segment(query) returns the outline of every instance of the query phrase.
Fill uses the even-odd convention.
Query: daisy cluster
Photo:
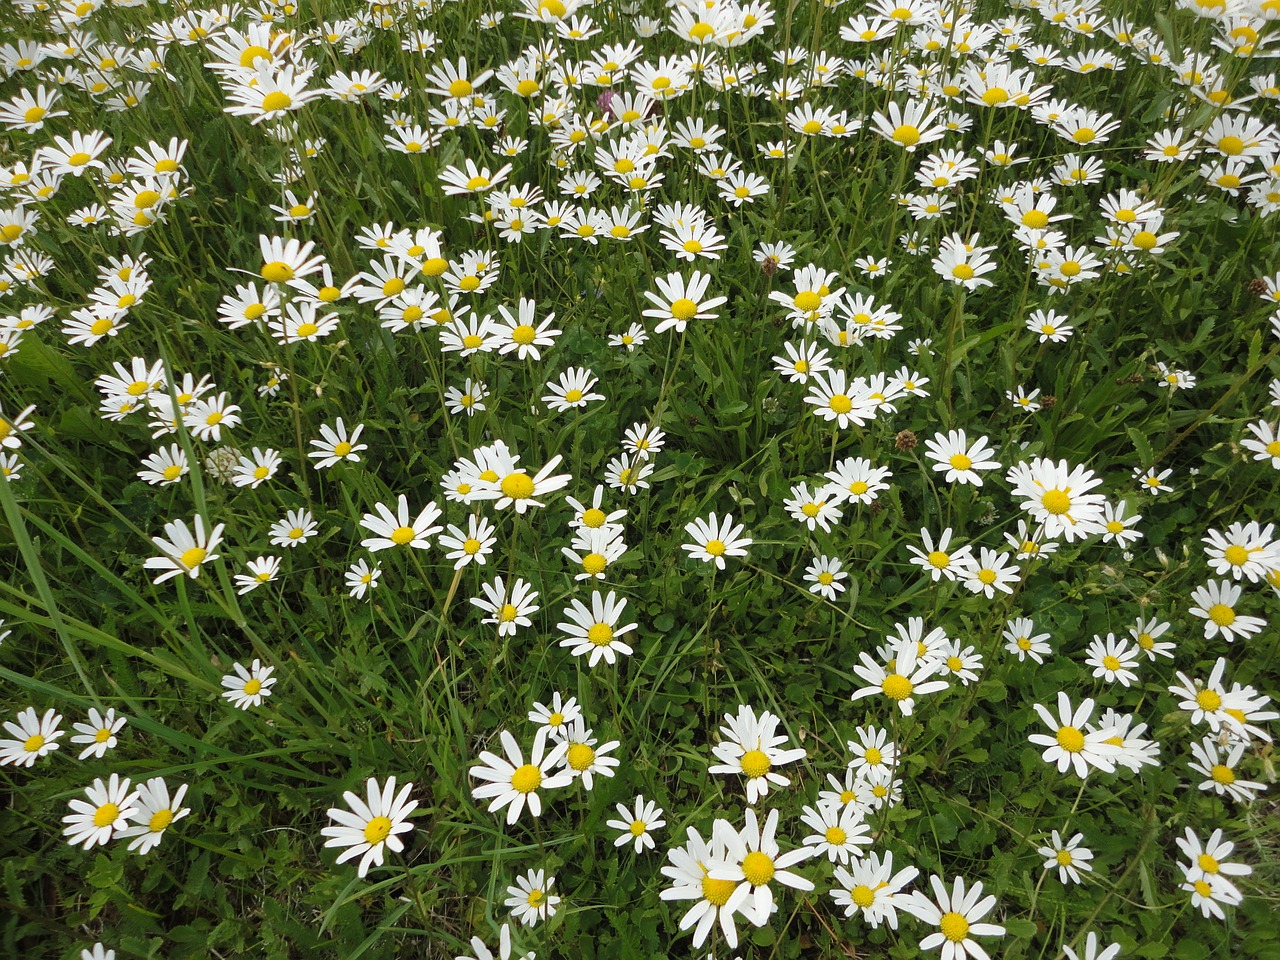
[[[1146,909],[1172,916],[1164,938],[1248,911],[1255,858],[1242,827],[1269,786],[1280,540],[1272,516],[1280,449],[1280,375],[1280,157],[1277,0],[1182,0],[1139,23],[1095,0],[820,0],[802,9],[760,0],[505,0],[484,6],[441,0],[312,4],[10,0],[0,64],[0,504],[14,548],[3,611],[33,654],[5,678],[0,764],[32,821],[78,849],[149,854],[191,809],[165,779],[198,766],[204,810],[251,791],[272,831],[298,834],[299,883],[350,882],[323,910],[322,932],[347,905],[386,910],[361,946],[443,930],[428,954],[471,948],[471,960],[574,953],[611,911],[661,916],[665,951],[766,948],[801,925],[794,949],[836,956],[873,944],[987,960],[985,941],[1083,960],[1111,960],[1139,942],[1119,903],[1137,864]],[[247,871],[254,842],[194,816],[174,833]],[[976,859],[947,847],[969,813],[1006,830]],[[1136,839],[1102,833],[1139,795],[1150,829]],[[1003,793],[1035,779],[1015,828]]]

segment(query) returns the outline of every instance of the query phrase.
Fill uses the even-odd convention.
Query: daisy
[[[565,732],[564,741],[569,746],[562,759],[564,770],[572,775],[575,779],[580,778],[588,792],[592,789],[594,775],[612,778],[615,774],[615,768],[619,766],[620,760],[605,755],[621,745],[617,740],[600,745],[592,735],[592,731],[586,728],[583,720],[579,718],[571,723]]]
[[[1173,488],[1164,482],[1172,475],[1172,467],[1162,471],[1158,471],[1154,468],[1145,471],[1140,467],[1134,470],[1133,477],[1142,489],[1153,496],[1166,492],[1172,492]]]
[[[494,171],[487,166],[478,167],[470,158],[464,158],[464,166],[460,168],[450,165],[444,166],[439,172],[438,177],[442,185],[442,192],[447,196],[456,196],[477,193],[483,193],[500,185],[505,181],[512,168],[511,164],[506,164]]]
[[[834,601],[839,594],[847,589],[843,582],[850,575],[842,569],[842,563],[838,558],[818,555],[806,568],[804,578],[810,592],[817,594],[830,601]]]
[[[572,479],[570,474],[552,475],[563,459],[558,453],[532,477],[525,468],[516,466],[519,456],[513,456],[503,443],[495,452],[494,472],[497,479],[480,478],[473,495],[477,499],[496,500],[495,507],[498,511],[511,506],[521,515],[531,507],[544,507],[544,503],[537,498],[565,487]]]
[[[238,595],[245,595],[263,585],[276,579],[279,573],[282,558],[274,557],[260,556],[246,564],[247,573],[235,575],[234,580]]]
[[[665,442],[666,434],[655,426],[641,422],[637,422],[625,430],[622,444],[623,448],[638,459],[650,459],[662,451]]]
[[[682,549],[688,551],[692,558],[715,564],[719,571],[725,568],[724,558],[747,556],[747,548],[753,543],[753,539],[741,537],[746,528],[744,524],[733,525],[733,517],[727,513],[721,522],[713,511],[708,520],[699,518],[685,525],[685,531],[694,542],[682,544]]]
[[[231,430],[240,424],[239,406],[228,402],[228,396],[225,391],[210,399],[195,399],[183,409],[182,416],[183,425],[196,439],[221,442],[221,433],[224,429]]]
[[[570,697],[567,701],[562,699],[562,695],[557,690],[549,706],[536,702],[528,715],[529,721],[539,725],[538,734],[547,736],[557,740],[564,740],[569,726],[583,715],[575,697]]]
[[[131,780],[112,773],[106,783],[100,778],[84,790],[89,802],[75,798],[70,801],[72,813],[61,819],[67,825],[62,834],[73,847],[83,845],[84,850],[107,843],[127,827],[129,816],[134,813],[138,798],[137,791],[131,791]]]
[[[619,803],[615,806],[619,819],[607,821],[606,826],[620,831],[620,835],[615,839],[614,847],[621,847],[634,842],[634,852],[639,855],[646,849],[655,849],[655,842],[652,832],[666,825],[666,821],[662,819],[664,811],[652,801],[646,801],[643,795],[637,795],[631,808]]]
[[[296,547],[311,538],[320,527],[307,509],[292,509],[285,513],[283,520],[275,521],[270,530],[271,542],[278,547]]]
[[[745,810],[745,825],[741,831],[725,830],[726,858],[717,865],[709,865],[708,877],[713,880],[731,881],[737,884],[725,905],[730,909],[737,909],[756,926],[765,926],[774,908],[773,881],[801,891],[814,890],[814,883],[788,869],[810,857],[810,850],[803,847],[782,854],[775,837],[779,815],[778,809],[770,811],[762,828],[759,823],[754,808]]]
[[[380,502],[374,505],[376,513],[365,513],[359,525],[375,535],[361,540],[361,546],[375,552],[398,546],[410,546],[416,549],[429,549],[430,543],[429,538],[444,528],[435,522],[442,516],[441,509],[433,502],[429,502],[414,520],[410,520],[407,496],[402,494],[398,498],[396,514]]]
[[[695,220],[682,223],[676,223],[660,234],[660,241],[667,250],[675,253],[678,259],[692,261],[699,257],[711,260],[719,260],[723,251],[727,248],[724,235],[719,233],[709,220]]]
[[[1043,525],[1046,535],[1054,539],[1063,535],[1069,542],[1101,531],[1105,497],[1087,492],[1103,482],[1093,472],[1082,466],[1070,467],[1065,460],[1056,462],[1037,457],[1029,463],[1020,463],[1011,468],[1006,478],[1013,486],[1013,495],[1023,500],[1022,506],[1036,522]]]
[[[1221,907],[1238,905],[1244,899],[1234,886],[1224,879],[1215,875],[1205,875],[1193,880],[1188,879],[1180,885],[1180,889],[1191,894],[1191,904],[1201,910],[1203,917],[1207,918],[1211,916],[1225,920],[1227,916]]]
[[[912,892],[901,904],[902,908],[925,923],[939,929],[920,942],[920,948],[926,951],[940,946],[942,960],[965,960],[966,954],[977,960],[989,960],[989,956],[983,948],[973,940],[972,936],[1004,936],[1006,927],[996,924],[979,922],[995,907],[995,896],[982,897],[983,884],[977,881],[966,891],[965,881],[959,877],[955,878],[952,890],[948,891],[941,877],[935,875],[929,878],[936,900],[919,891]]]
[[[41,716],[37,715],[34,707],[28,707],[17,714],[14,722],[6,721],[2,726],[15,740],[0,740],[0,767],[11,764],[31,768],[36,760],[59,748],[58,739],[65,735],[65,731],[58,729],[63,717],[51,708]]]
[[[514,636],[518,627],[532,626],[531,615],[541,608],[532,602],[539,596],[538,591],[533,591],[530,584],[519,578],[514,581],[508,596],[503,577],[499,576],[491,583],[480,584],[485,598],[472,598],[471,603],[490,614],[480,622],[487,624],[496,624],[499,628],[499,636]]]
[[[640,489],[649,489],[647,479],[655,469],[653,461],[626,455],[611,458],[606,467],[606,476],[609,487],[633,493]]]
[[[1220,633],[1228,642],[1253,636],[1266,627],[1266,619],[1240,615],[1234,612],[1243,588],[1227,580],[1211,581],[1194,589],[1191,594],[1191,600],[1195,605],[1188,611],[1193,615],[1204,619],[1204,639],[1211,639]]]
[[[945,480],[949,483],[957,482],[982,486],[982,478],[974,471],[996,469],[1001,466],[999,461],[988,459],[992,452],[987,437],[979,437],[970,443],[964,430],[957,430],[926,439],[925,444],[928,458],[935,461],[933,470],[946,473]]]
[[[1261,783],[1244,780],[1239,777],[1236,770],[1247,746],[1246,742],[1238,740],[1224,747],[1211,735],[1189,745],[1195,761],[1188,764],[1191,769],[1205,778],[1198,786],[1201,791],[1213,791],[1219,796],[1228,796],[1240,803],[1248,803],[1267,788]]]
[[[1046,859],[1043,866],[1046,871],[1058,868],[1060,883],[1082,883],[1081,871],[1092,872],[1092,866],[1089,862],[1093,857],[1093,853],[1081,845],[1084,840],[1084,833],[1076,833],[1065,845],[1058,831],[1054,830],[1048,845],[1037,848],[1037,853]]]
[[[1280,470],[1280,434],[1268,421],[1260,420],[1245,425],[1254,438],[1245,438],[1240,441],[1241,446],[1252,452],[1254,461],[1270,461],[1269,465]]]
[[[1020,662],[1029,657],[1039,664],[1045,663],[1043,657],[1052,654],[1052,649],[1048,643],[1050,637],[1048,633],[1034,634],[1035,628],[1032,620],[1025,618],[1018,618],[1010,621],[1004,629],[1003,636],[1006,641],[1005,650],[1017,656]]]
[[[439,545],[447,550],[446,559],[454,560],[454,570],[460,570],[471,562],[484,566],[487,562],[487,558],[496,542],[496,529],[487,519],[473,515],[468,518],[468,529],[465,531],[451,523],[448,527],[448,535],[442,534],[439,538]]]
[[[555,881],[555,877],[550,877],[542,870],[531,870],[525,875],[517,878],[516,885],[507,887],[507,897],[503,903],[511,909],[514,917],[527,926],[531,927],[554,915],[561,898],[550,893]]]
[[[1233,523],[1224,534],[1217,530],[1209,530],[1208,535],[1201,541],[1206,544],[1205,551],[1214,573],[1220,575],[1230,574],[1236,581],[1246,576],[1252,584],[1265,577],[1270,571],[1280,565],[1280,545],[1273,539],[1274,523],[1261,528],[1255,520],[1247,523]]]
[[[1129,627],[1128,631],[1140,650],[1144,652],[1150,661],[1162,657],[1172,658],[1177,645],[1169,642],[1157,642],[1159,637],[1163,636],[1171,627],[1170,623],[1160,621],[1156,618],[1144,619],[1140,617],[1133,626]]]
[[[470,768],[470,775],[483,782],[471,790],[475,800],[492,799],[487,811],[494,812],[507,807],[506,821],[508,825],[514,824],[527,804],[530,814],[535,817],[541,816],[542,804],[538,791],[566,786],[574,780],[573,773],[563,770],[554,773],[568,749],[568,741],[554,741],[550,753],[546,752],[547,738],[541,734],[536,737],[527,763],[515,738],[505,729],[499,735],[506,758],[487,751],[480,753],[480,762]]]
[[[380,566],[372,565],[362,558],[348,568],[345,574],[345,584],[351,597],[355,599],[364,599],[367,592],[371,591],[377,587],[381,572]]]
[[[825,532],[830,533],[831,524],[839,521],[842,515],[839,504],[843,498],[841,489],[832,485],[825,485],[814,492],[809,490],[808,484],[799,484],[791,487],[791,498],[784,500],[784,505],[792,518],[800,522],[811,532],[820,527]]]
[[[942,665],[943,670],[949,673],[965,685],[976,682],[983,665],[981,656],[973,646],[964,647],[959,640],[949,640],[941,646],[936,655]]]
[[[826,372],[830,367],[828,351],[815,343],[801,341],[798,345],[791,342],[782,344],[787,356],[776,356],[772,358],[776,370],[793,383],[806,383],[812,375]]]
[[[326,263],[323,255],[311,256],[316,245],[314,241],[301,242],[295,238],[270,237],[259,235],[259,247],[263,265],[258,272],[261,278],[273,284],[287,284],[291,281],[320,271]]]
[[[575,574],[574,580],[598,579],[603,581],[607,576],[610,566],[628,551],[620,526],[607,526],[593,529],[581,527],[577,530],[569,547],[563,547],[561,553],[581,569]]]
[[[574,408],[584,408],[589,402],[606,399],[603,394],[591,392],[598,380],[588,368],[570,367],[560,375],[558,384],[548,384],[549,393],[541,398],[550,410],[560,412]]]
[[[343,793],[343,798],[350,810],[330,807],[326,815],[338,825],[324,827],[320,833],[327,838],[324,847],[347,847],[335,861],[339,864],[360,856],[357,875],[364,879],[371,865],[382,866],[386,850],[400,852],[405,848],[401,835],[413,830],[413,825],[407,818],[418,806],[418,801],[409,799],[413,784],[408,782],[396,793],[396,776],[388,777],[384,786],[380,786],[374,777],[366,781],[366,801],[350,790]]]
[[[964,585],[976,594],[980,593],[992,600],[997,590],[1006,594],[1013,594],[1013,585],[1019,581],[1019,569],[1011,560],[1008,554],[982,547],[978,558],[970,554],[961,564],[957,575]]]
[[[137,473],[138,477],[153,485],[165,485],[179,482],[189,471],[189,464],[185,453],[178,444],[173,444],[168,447],[163,447],[155,453],[148,456],[142,462],[143,469]]]
[[[1122,547],[1127,547],[1143,537],[1143,533],[1133,528],[1142,518],[1141,514],[1126,517],[1127,505],[1124,501],[1114,505],[1109,502],[1104,502],[1102,515],[1100,519],[1102,526],[1102,542],[1114,542]]]
[[[943,112],[937,108],[931,109],[923,102],[910,102],[904,110],[896,102],[890,101],[887,114],[876,111],[871,115],[871,122],[876,132],[886,139],[909,152],[914,152],[917,147],[942,138],[946,132],[946,127],[939,120]]]
[[[332,428],[325,423],[320,426],[321,440],[310,440],[310,445],[316,449],[308,452],[307,456],[315,460],[314,466],[317,470],[330,468],[340,461],[360,462],[359,452],[368,449],[367,445],[358,442],[365,425],[358,423],[349,435],[343,419],[339,417]]]
[[[193,579],[199,575],[202,563],[218,559],[219,555],[213,552],[221,542],[224,524],[217,524],[206,534],[203,518],[197,514],[194,518],[194,534],[184,520],[175,520],[165,524],[165,537],[152,537],[153,544],[162,551],[162,556],[146,559],[143,568],[164,571],[152,582],[158,584],[184,573]]]
[[[183,783],[171,797],[168,787],[163,778],[155,777],[138,786],[137,793],[137,806],[129,816],[130,824],[116,834],[122,838],[131,838],[127,849],[140,855],[146,855],[160,843],[167,828],[190,813],[190,809],[181,805],[189,786]]]
[[[475,381],[467,377],[462,388],[451,386],[445,392],[445,402],[449,412],[455,415],[464,414],[468,416],[472,416],[487,409],[485,401],[490,394],[487,385],[480,381]]]
[[[848,919],[860,913],[863,920],[874,929],[886,922],[895,931],[898,926],[897,911],[911,894],[902,889],[919,875],[919,870],[912,865],[894,873],[892,852],[884,852],[883,861],[877,853],[872,852],[865,858],[834,869],[833,880],[837,885],[830,892],[837,906],[842,907]]]
[[[225,689],[220,695],[242,710],[247,710],[252,706],[259,706],[265,697],[271,694],[271,688],[277,681],[271,675],[276,668],[262,665],[260,660],[255,659],[248,670],[238,662],[233,663],[234,674],[227,674],[222,677],[221,684]]]
[[[847,499],[864,504],[873,503],[881,491],[889,489],[889,484],[884,482],[893,476],[890,468],[884,467],[876,468],[871,466],[871,461],[865,458],[848,458],[838,462],[833,469],[824,475],[829,482],[843,490]]]
[[[1041,756],[1047,763],[1055,763],[1061,774],[1072,768],[1081,779],[1086,778],[1093,767],[1108,773],[1114,772],[1116,760],[1121,748],[1109,742],[1115,732],[1109,728],[1085,732],[1095,706],[1093,699],[1086,699],[1073,711],[1067,692],[1059,692],[1057,697],[1058,717],[1040,704],[1034,704],[1034,709],[1043,721],[1055,731],[1053,735],[1033,734],[1028,738],[1032,744],[1048,747]]]
[[[863,821],[862,811],[852,805],[820,805],[817,809],[807,806],[803,808],[802,820],[814,833],[804,838],[803,843],[813,851],[811,855],[817,857],[825,854],[831,862],[845,864],[863,855],[863,848],[872,844],[871,827]]]
[[[620,528],[618,521],[627,516],[627,510],[621,509],[606,513],[602,508],[605,487],[597,485],[594,491],[591,506],[586,506],[572,497],[565,497],[566,502],[574,509],[575,514],[570,522],[578,529],[591,529]]]
[[[574,597],[562,613],[569,621],[556,625],[565,635],[558,645],[570,649],[574,656],[589,655],[588,667],[594,667],[602,658],[610,665],[615,665],[618,653],[629,657],[634,649],[617,638],[637,628],[636,623],[618,626],[627,603],[626,598],[617,598],[613,590],[603,597],[598,590],[593,590],[590,608]]]
[[[935,583],[944,577],[952,582],[968,572],[971,555],[971,547],[967,545],[962,546],[953,551],[949,551],[953,531],[949,526],[941,534],[935,546],[931,533],[925,527],[920,530],[924,550],[908,543],[907,548],[912,555],[911,562],[928,572]]]
[[[104,169],[104,163],[98,158],[113,141],[101,131],[94,130],[85,135],[73,130],[69,138],[58,136],[53,137],[53,144],[40,148],[41,169],[47,173],[80,177],[91,168]]]
[[[802,748],[780,749],[789,740],[785,733],[777,734],[779,718],[764,710],[758,717],[749,705],[740,705],[736,716],[732,714],[724,714],[725,725],[720,726],[721,742],[713,747],[712,754],[721,763],[708,767],[708,773],[741,774],[745,776],[748,802],[753,804],[769,792],[769,785],[786,786],[790,783],[789,779],[776,772],[774,767],[804,758],[807,752]]]
[[[610,335],[608,345],[612,347],[620,347],[632,352],[647,341],[648,335],[644,326],[639,323],[632,323],[625,333]]]
[[[108,709],[105,715],[101,713],[95,708],[89,708],[89,723],[74,723],[73,728],[80,734],[71,738],[70,743],[89,744],[78,756],[77,760],[83,760],[91,756],[100,759],[111,749],[117,745],[116,733],[127,723],[127,717],[116,717],[114,708]]]
[[[891,650],[893,657],[890,666],[878,662],[865,652],[860,653],[861,664],[854,665],[853,670],[867,685],[855,691],[851,698],[854,702],[870,696],[882,695],[899,708],[904,716],[912,715],[916,697],[938,692],[948,687],[948,681],[928,679],[940,670],[940,663],[934,658],[919,658],[919,642],[906,638],[894,644]]]
[[[1183,837],[1175,838],[1175,842],[1184,855],[1190,860],[1190,864],[1181,864],[1186,880],[1192,882],[1202,879],[1217,880],[1237,898],[1243,899],[1229,876],[1249,876],[1253,868],[1245,864],[1226,862],[1235,847],[1235,843],[1224,841],[1222,829],[1215,829],[1207,841],[1202,843],[1191,828],[1187,826]]]
[[[660,333],[672,328],[679,333],[684,332],[690,319],[707,320],[716,319],[715,308],[727,303],[728,297],[707,297],[706,292],[712,277],[695,270],[687,280],[678,271],[654,279],[660,293],[645,291],[645,298],[656,306],[642,311],[642,315],[660,320],[653,332]]]
[[[1092,674],[1096,678],[1102,678],[1109,682],[1118,682],[1126,688],[1138,680],[1136,669],[1139,663],[1139,648],[1123,639],[1117,639],[1114,634],[1108,633],[1105,639],[1096,635],[1088,648],[1088,656],[1085,661],[1086,665],[1094,668]]]
[[[851,422],[861,427],[875,418],[877,405],[866,388],[866,383],[860,379],[848,380],[845,370],[836,369],[823,373],[813,375],[809,393],[803,401],[813,406],[815,415],[828,422],[834,421],[839,429],[846,429]]]
[[[274,476],[278,471],[282,460],[279,452],[271,449],[264,450],[254,447],[251,456],[241,456],[231,479],[233,486],[255,488]]]

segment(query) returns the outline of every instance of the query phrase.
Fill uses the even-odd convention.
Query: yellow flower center
[[[1073,861],[1073,856],[1071,852],[1065,849],[1058,851],[1055,858],[1057,863],[1062,866],[1072,865]]]
[[[1057,516],[1068,513],[1071,507],[1070,495],[1067,491],[1055,489],[1044,492],[1042,499],[1042,506],[1051,514]]]
[[[1215,783],[1227,785],[1235,782],[1236,777],[1232,768],[1223,764],[1216,764],[1211,768],[1210,773],[1212,779]]]
[[[828,844],[835,846],[842,846],[847,842],[848,836],[845,830],[837,826],[831,826],[825,832],[825,838]]]
[[[716,907],[723,907],[736,888],[736,882],[729,880],[719,880],[704,876],[702,883],[702,895],[705,900]]]
[[[594,508],[590,508],[583,513],[582,520],[584,526],[595,529],[604,525],[607,518],[605,513],[601,510]]]
[[[1219,871],[1219,862],[1213,857],[1206,853],[1201,853],[1196,861],[1198,865],[1205,873],[1212,874],[1217,874]]]
[[[23,749],[27,752],[36,752],[42,748],[46,741],[45,737],[40,734],[35,734],[24,740]]]
[[[518,609],[513,605],[509,603],[503,605],[499,613],[500,619],[504,623],[509,622],[513,622],[516,618],[518,614]]]
[[[162,809],[154,813],[148,821],[148,828],[150,832],[157,833],[161,832],[167,828],[173,821],[174,815],[171,809]]]
[[[875,901],[875,893],[871,888],[865,885],[859,884],[849,891],[851,900],[860,908],[865,909],[871,906]]]
[[[460,97],[465,96],[471,93],[473,88],[469,80],[460,78],[451,82],[447,89],[451,97]]]
[[[969,264],[961,263],[953,267],[951,272],[953,277],[960,280],[965,281],[972,279],[975,275],[975,270]]]
[[[529,794],[538,788],[542,781],[542,771],[534,764],[524,764],[513,772],[511,784],[516,791],[523,794]]]
[[[1122,665],[1119,659],[1110,655],[1102,657],[1102,665],[1108,670],[1113,672],[1119,670]]]
[[[593,748],[585,743],[572,743],[569,748],[567,754],[567,761],[571,769],[577,772],[582,772],[586,770],[595,762],[595,752]]]
[[[1113,520],[1107,523],[1106,526],[1107,531],[1112,534],[1117,534],[1122,532],[1125,528],[1124,524],[1121,521]]]
[[[595,623],[587,630],[587,639],[594,645],[600,647],[607,646],[612,641],[614,634],[612,627],[608,624],[604,623]]]
[[[120,813],[119,808],[115,803],[109,802],[98,807],[93,816],[93,824],[97,827],[105,827],[114,823],[117,819]]]
[[[638,820],[633,820],[629,828],[630,835],[637,837],[642,835],[646,832],[647,826],[644,821]]]
[[[1222,704],[1222,699],[1220,695],[1214,691],[1206,689],[1201,691],[1196,695],[1195,700],[1196,704],[1203,710],[1207,712],[1214,712],[1221,708]]]
[[[1249,558],[1249,553],[1248,549],[1239,545],[1230,545],[1224,552],[1224,557],[1231,565],[1238,566],[1245,564]]]
[[[996,87],[992,87],[985,92],[981,98],[986,105],[991,106],[1001,105],[1009,100],[1009,94],[1004,88]]]
[[[309,322],[304,322],[297,327],[296,336],[299,338],[305,339],[316,335],[320,329],[317,324]]]
[[[258,694],[262,689],[262,681],[256,678],[252,678],[244,684],[243,692],[250,696]]]
[[[1064,750],[1070,753],[1079,753],[1084,749],[1085,737],[1079,729],[1071,726],[1063,726],[1057,731],[1056,738],[1058,745]]]
[[[716,557],[724,555],[727,549],[725,543],[718,539],[712,539],[706,542],[704,549],[707,553]]]
[[[990,568],[981,568],[977,574],[977,579],[982,583],[988,585],[994,583],[997,579],[997,572]]]
[[[536,336],[536,331],[531,325],[525,324],[521,324],[514,328],[511,335],[513,341],[520,345],[528,345],[533,343]]]
[[[916,145],[920,139],[920,132],[917,127],[907,124],[896,127],[892,134],[892,139],[905,147],[910,147]]]
[[[969,470],[972,466],[972,462],[971,458],[964,454],[956,454],[950,457],[949,462],[952,467],[957,470],[964,471]]]
[[[479,278],[473,275],[469,275],[461,278],[458,283],[459,288],[466,292],[472,292],[479,288],[480,284]]]
[[[96,336],[103,336],[109,333],[113,329],[114,325],[113,321],[107,318],[98,318],[90,327],[90,333]]]
[[[413,527],[409,526],[399,526],[392,531],[390,538],[396,545],[405,545],[410,543],[416,538],[416,533]]]
[[[764,886],[774,877],[775,867],[773,860],[767,855],[760,851],[751,851],[745,857],[742,864],[743,873],[748,882],[755,886]]]
[[[964,916],[953,911],[942,915],[940,922],[940,930],[949,942],[960,943],[966,939],[969,929],[969,924]]]
[[[282,261],[274,261],[264,265],[259,273],[265,280],[275,283],[284,283],[294,278],[295,272],[293,267]]]
[[[1215,624],[1219,626],[1230,626],[1236,618],[1234,611],[1229,605],[1218,603],[1211,606],[1208,611],[1209,619]]]
[[[575,388],[566,392],[565,396],[565,400],[570,403],[576,403],[582,400],[583,396],[582,391]]]
[[[104,743],[110,740],[113,732],[108,728],[101,728],[94,734],[94,743]]]
[[[1096,138],[1096,133],[1093,128],[1083,127],[1075,131],[1072,135],[1073,140],[1079,144],[1086,144],[1091,142]]]
[[[882,683],[882,691],[889,698],[895,701],[902,701],[911,696],[913,689],[913,684],[908,678],[897,674],[889,674]]]
[[[1210,885],[1205,880],[1198,880],[1194,882],[1194,886],[1196,893],[1205,898],[1211,899],[1212,889]]]
[[[765,776],[771,768],[771,762],[766,754],[759,749],[745,752],[741,760],[742,769],[749,779],[754,779]]]
[[[504,496],[514,500],[523,500],[532,497],[534,493],[534,481],[525,473],[511,473],[501,481],[501,490]]]
[[[838,414],[846,414],[850,412],[852,408],[852,401],[846,394],[834,394],[829,401],[829,408],[834,412]]]
[[[285,93],[281,91],[275,91],[268,94],[263,98],[261,108],[263,112],[273,112],[289,109],[292,104],[291,98]]]
[[[180,562],[185,568],[193,569],[201,564],[205,558],[206,554],[206,549],[199,547],[193,547],[181,553]]]
[[[371,819],[364,829],[363,834],[366,842],[372,846],[382,843],[389,835],[393,825],[391,820],[384,816],[378,816]]]
[[[819,308],[822,302],[822,297],[819,293],[812,291],[803,291],[796,295],[793,302],[797,310],[807,312],[811,312]]]

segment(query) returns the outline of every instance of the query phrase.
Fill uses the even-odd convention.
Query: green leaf
[[[1016,919],[1012,920],[1006,920],[1004,924],[1007,934],[1019,938],[1030,938],[1036,935],[1038,929],[1036,924],[1029,920]]]

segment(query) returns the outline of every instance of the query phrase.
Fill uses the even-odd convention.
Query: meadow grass
[[[29,957],[583,958],[999,956],[1010,960],[1280,958],[1280,816],[1271,797],[1280,553],[1273,522],[1280,465],[1280,267],[1275,0],[1240,2],[709,3],[309,2],[222,6],[15,0],[0,10],[0,484],[1,743],[0,956]]]

